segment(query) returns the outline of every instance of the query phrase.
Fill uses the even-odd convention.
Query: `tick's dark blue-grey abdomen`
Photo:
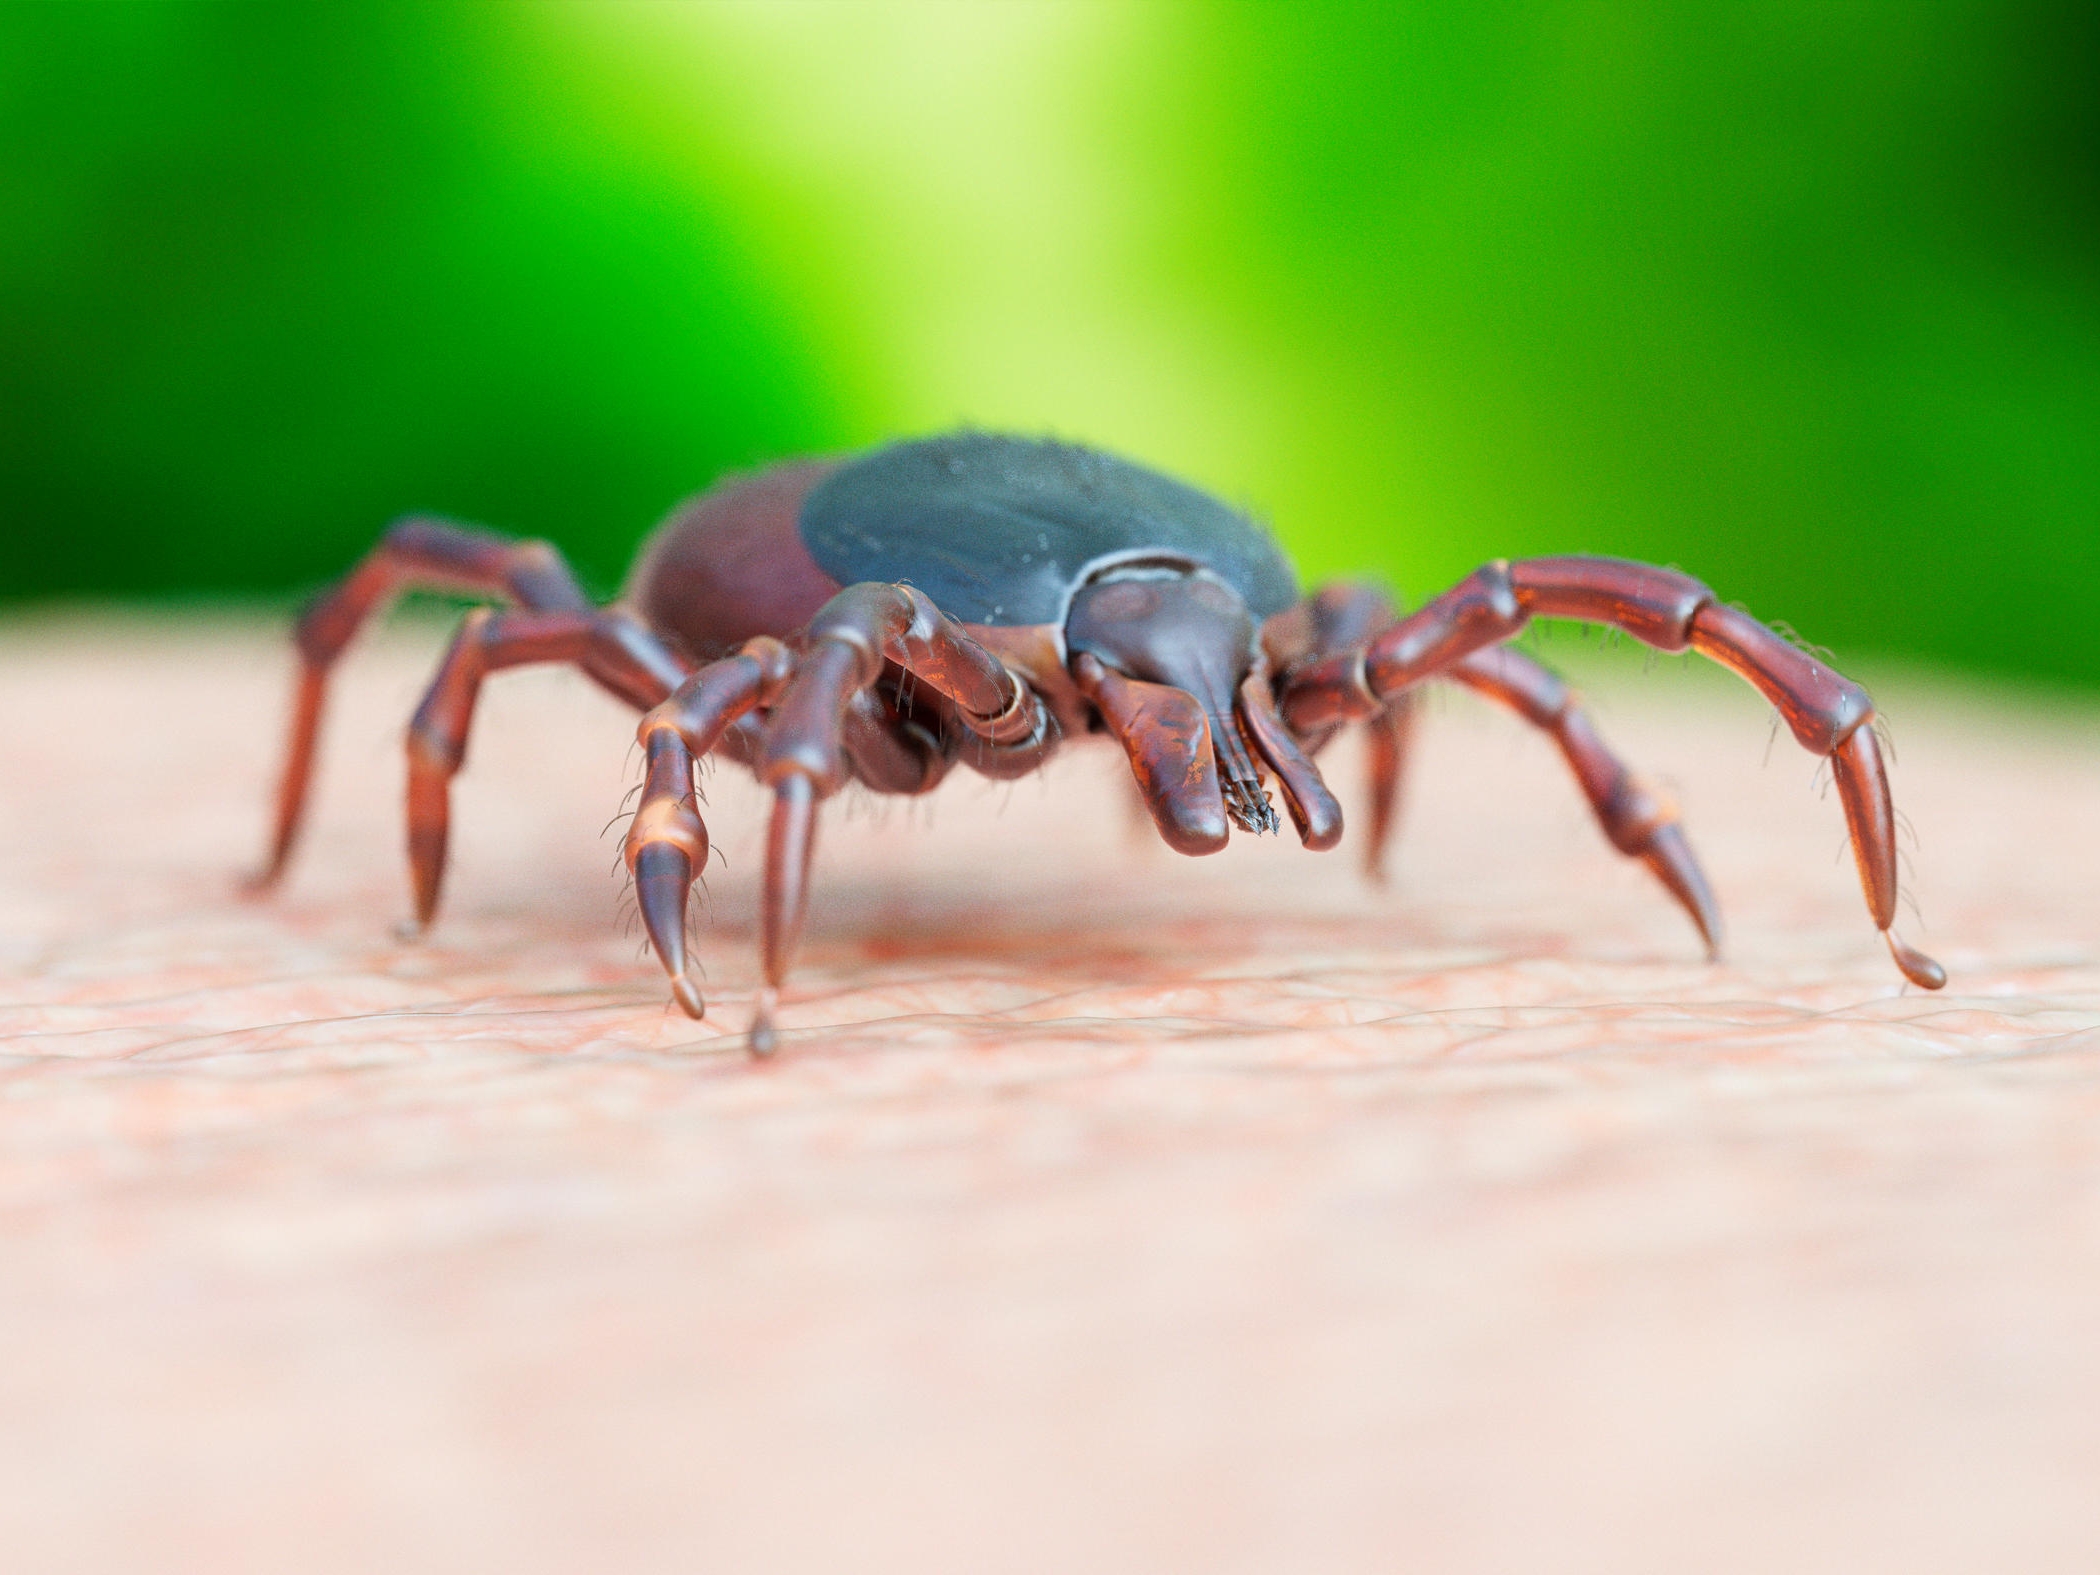
[[[815,562],[838,583],[909,581],[960,622],[990,625],[1036,625],[1060,623],[1073,592],[1091,568],[1105,561],[1153,553],[1206,568],[1235,590],[1258,620],[1283,610],[1299,598],[1293,571],[1269,536],[1244,515],[1195,488],[1098,450],[1050,441],[968,432],[889,446],[844,463],[806,494],[798,517],[801,539]]]

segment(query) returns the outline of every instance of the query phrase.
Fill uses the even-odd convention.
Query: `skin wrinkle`
[[[1427,697],[1385,893],[1360,881],[1361,763],[1340,746],[1320,758],[1350,823],[1335,854],[1240,835],[1217,857],[1182,859],[1131,827],[1123,752],[1076,745],[1027,791],[959,776],[923,805],[852,797],[825,814],[804,956],[775,1064],[744,1055],[765,805],[739,767],[707,778],[716,873],[694,944],[712,1015],[683,1019],[621,917],[632,903],[616,858],[635,720],[571,673],[496,677],[456,797],[447,908],[425,941],[404,945],[400,731],[447,632],[409,617],[361,642],[341,669],[308,845],[283,892],[261,904],[234,894],[262,839],[286,671],[279,624],[103,618],[0,625],[0,1223],[0,1532],[20,1568],[761,1568],[1414,1569],[2086,1571],[2100,1542],[2100,1009],[2100,716],[1997,692],[1880,681],[1904,744],[1895,790],[1917,830],[1918,938],[1950,965],[1944,997],[1904,988],[1860,910],[1835,798],[1787,748],[1761,767],[1766,711],[1728,675],[1549,643],[1632,766],[1671,785],[1730,925],[1718,966],[1653,883],[1604,844],[1549,740],[1455,689]]]

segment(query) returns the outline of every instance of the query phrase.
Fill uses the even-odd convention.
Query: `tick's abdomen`
[[[842,586],[819,566],[805,546],[798,523],[804,498],[839,462],[827,459],[788,462],[755,474],[727,478],[706,493],[679,507],[646,543],[630,575],[624,596],[649,626],[676,641],[694,659],[721,657],[757,635],[794,637]]]
[[[678,509],[647,544],[628,583],[627,598],[649,625],[701,660],[722,656],[756,634],[792,638],[841,587],[860,582],[911,583],[963,624],[985,628],[1057,625],[1088,574],[1113,561],[1150,556],[1208,571],[1233,589],[1258,619],[1280,611],[1297,599],[1295,577],[1271,537],[1244,514],[1178,480],[1094,449],[1051,441],[966,432],[887,446],[846,460],[801,460],[726,481]]]

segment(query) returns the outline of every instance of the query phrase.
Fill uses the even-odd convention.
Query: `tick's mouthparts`
[[[1240,780],[1227,777],[1220,784],[1228,816],[1236,827],[1253,834],[1273,834],[1280,830],[1280,821],[1266,791],[1258,780]]]

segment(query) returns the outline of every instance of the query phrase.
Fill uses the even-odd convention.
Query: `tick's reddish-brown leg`
[[[761,636],[747,643],[738,654],[703,666],[643,718],[638,735],[647,756],[642,797],[627,836],[625,850],[645,928],[669,976],[677,1002],[695,1019],[704,1015],[704,1000],[687,966],[685,920],[691,886],[705,865],[709,838],[697,809],[694,764],[713,750],[735,724],[750,713],[777,700],[793,669],[792,655],[780,641]]]
[[[519,541],[488,532],[425,519],[408,519],[392,526],[358,567],[306,607],[294,631],[300,665],[269,856],[252,884],[262,890],[280,879],[301,827],[330,668],[364,621],[404,590],[422,588],[504,597],[523,607],[544,611],[583,611],[592,606],[556,549],[541,541]]]
[[[1501,703],[1554,738],[1610,842],[1621,853],[1641,859],[1683,907],[1699,931],[1711,957],[1718,955],[1721,933],[1718,910],[1706,880],[1678,824],[1674,807],[1643,784],[1605,745],[1575,696],[1558,676],[1525,654],[1506,646],[1475,652],[1439,674]]]
[[[750,1042],[754,1054],[770,1054],[776,1045],[771,1013],[796,950],[805,918],[809,860],[814,846],[816,803],[839,790],[847,776],[843,742],[848,706],[892,665],[948,699],[972,740],[972,765],[1000,776],[1038,762],[1055,746],[1055,727],[1039,696],[920,592],[909,586],[863,583],[840,592],[810,621],[797,667],[769,721],[754,769],[775,794],[761,920],[761,957],[766,983],[757,1004]]]
[[[1362,853],[1365,877],[1381,885],[1385,879],[1385,854],[1397,826],[1415,714],[1414,695],[1404,692],[1394,695],[1364,723],[1368,825]],[[1322,588],[1307,604],[1313,632],[1311,660],[1344,653],[1360,646],[1395,623],[1399,615],[1389,594],[1379,586],[1338,582]]]
[[[1369,821],[1363,853],[1363,873],[1373,882],[1383,884],[1386,878],[1386,850],[1397,827],[1416,711],[1413,695],[1401,695],[1387,701],[1382,711],[1366,721],[1364,732],[1366,750]]]
[[[613,695],[641,709],[656,704],[684,679],[687,670],[656,637],[622,614],[602,611],[496,611],[482,607],[466,615],[414,717],[408,733],[408,838],[418,926],[427,925],[435,914],[443,877],[449,831],[449,786],[462,763],[482,683],[488,674],[508,667],[547,662],[573,663]]]
[[[764,977],[749,1041],[755,1054],[769,1054],[777,1045],[771,1014],[802,931],[817,804],[842,786],[849,775],[844,743],[851,706],[891,667],[944,697],[972,741],[972,763],[994,775],[1039,762],[1055,744],[1055,726],[1035,691],[912,587],[866,583],[842,590],[811,620],[789,670],[774,678],[766,656],[751,651],[703,670],[642,722],[642,736],[663,784],[644,800],[644,809],[675,796],[681,770],[689,781],[691,758],[754,705],[770,708],[753,761],[755,773],[775,794],[761,912],[761,958]],[[657,953],[674,980],[684,980],[683,899],[694,866],[682,872],[668,854],[654,856],[656,895],[643,903],[643,916]],[[674,837],[629,842],[638,880],[647,849],[677,842]],[[673,985],[682,1005],[697,1016],[698,992]],[[947,763],[928,754],[923,785],[930,785]],[[687,754],[682,766],[661,737],[674,734]]]
[[[1312,662],[1292,673],[1283,694],[1283,712],[1301,735],[1369,716],[1390,697],[1515,634],[1533,616],[1565,617],[1617,627],[1663,651],[1697,650],[1744,676],[1775,705],[1803,748],[1832,760],[1870,913],[1906,978],[1927,989],[1944,985],[1944,970],[1892,934],[1897,885],[1892,809],[1885,771],[1871,727],[1872,705],[1864,690],[1742,612],[1718,605],[1704,584],[1673,571],[1606,558],[1559,557],[1490,564],[1353,652]]]

